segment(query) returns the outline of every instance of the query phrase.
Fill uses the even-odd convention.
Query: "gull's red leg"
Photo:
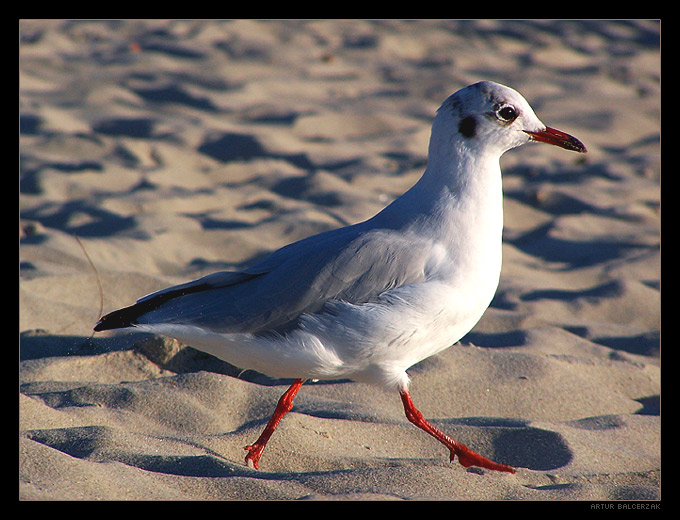
[[[245,458],[246,465],[248,465],[248,461],[252,461],[254,469],[259,469],[259,460],[266,445],[269,439],[285,414],[289,412],[292,408],[293,399],[304,382],[304,379],[296,379],[287,391],[282,395],[272,416],[264,430],[258,439],[251,445],[243,447],[248,453]]]
[[[494,462],[469,449],[463,444],[457,441],[438,429],[426,420],[420,411],[416,409],[412,401],[408,390],[400,390],[400,395],[403,403],[406,416],[410,422],[417,426],[435,438],[450,450],[450,461],[454,462],[454,456],[457,455],[461,464],[465,467],[476,466],[492,470],[515,473],[515,469],[510,466]]]

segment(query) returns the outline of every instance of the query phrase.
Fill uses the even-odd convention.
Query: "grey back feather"
[[[422,247],[402,234],[389,229],[368,230],[361,224],[316,235],[286,246],[244,271],[215,273],[191,282],[168,288],[145,297],[139,301],[148,301],[178,289],[189,289],[188,294],[172,298],[155,309],[139,317],[138,323],[176,323],[196,325],[227,333],[248,332],[255,333],[270,330],[284,329],[302,314],[317,312],[327,301],[340,300],[355,304],[370,302],[389,289],[423,281],[428,247]]]

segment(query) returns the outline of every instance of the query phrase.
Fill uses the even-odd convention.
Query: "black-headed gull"
[[[514,473],[514,469],[481,456],[433,426],[416,409],[409,394],[407,368],[451,346],[471,330],[485,312],[497,289],[501,268],[503,214],[500,157],[506,151],[530,141],[544,142],[578,152],[587,152],[582,143],[570,135],[545,126],[518,91],[486,80],[463,88],[446,99],[437,112],[432,126],[427,167],[418,182],[374,217],[357,224],[312,236],[281,248],[263,260],[242,271],[219,272],[145,296],[131,306],[107,314],[94,326],[96,331],[131,327],[140,330],[170,336],[241,368],[252,369],[273,377],[296,379],[280,400],[265,430],[255,443],[247,447],[246,462],[257,468],[265,445],[283,416],[292,408],[292,400],[306,379],[350,379],[399,391],[408,420],[440,441],[461,464]]]

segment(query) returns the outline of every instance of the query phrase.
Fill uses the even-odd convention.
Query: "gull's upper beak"
[[[565,149],[582,153],[586,153],[587,151],[586,147],[576,138],[564,132],[548,127],[540,131],[532,131],[524,130],[531,138],[533,140],[558,146]]]

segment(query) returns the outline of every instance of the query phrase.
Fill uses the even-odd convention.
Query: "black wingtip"
[[[132,327],[134,324],[134,320],[139,316],[139,312],[134,307],[136,306],[132,306],[114,311],[100,318],[93,330],[96,332]]]
[[[238,272],[233,273],[223,272],[201,278],[195,281],[166,289],[146,296],[130,306],[116,310],[100,318],[93,330],[96,332],[133,327],[137,324],[140,317],[156,309],[171,300],[194,293],[212,289],[219,286],[214,284],[216,274],[220,279],[221,284],[225,286],[240,282],[262,274],[249,274]],[[224,275],[231,275],[224,281]]]
[[[207,283],[200,283],[190,286],[180,286],[176,289],[170,288],[148,296],[141,299],[134,304],[130,306],[116,310],[100,318],[93,330],[97,332],[108,330],[127,328],[132,327],[138,323],[138,318],[143,315],[156,309],[168,301],[189,294],[202,291],[212,287]]]

